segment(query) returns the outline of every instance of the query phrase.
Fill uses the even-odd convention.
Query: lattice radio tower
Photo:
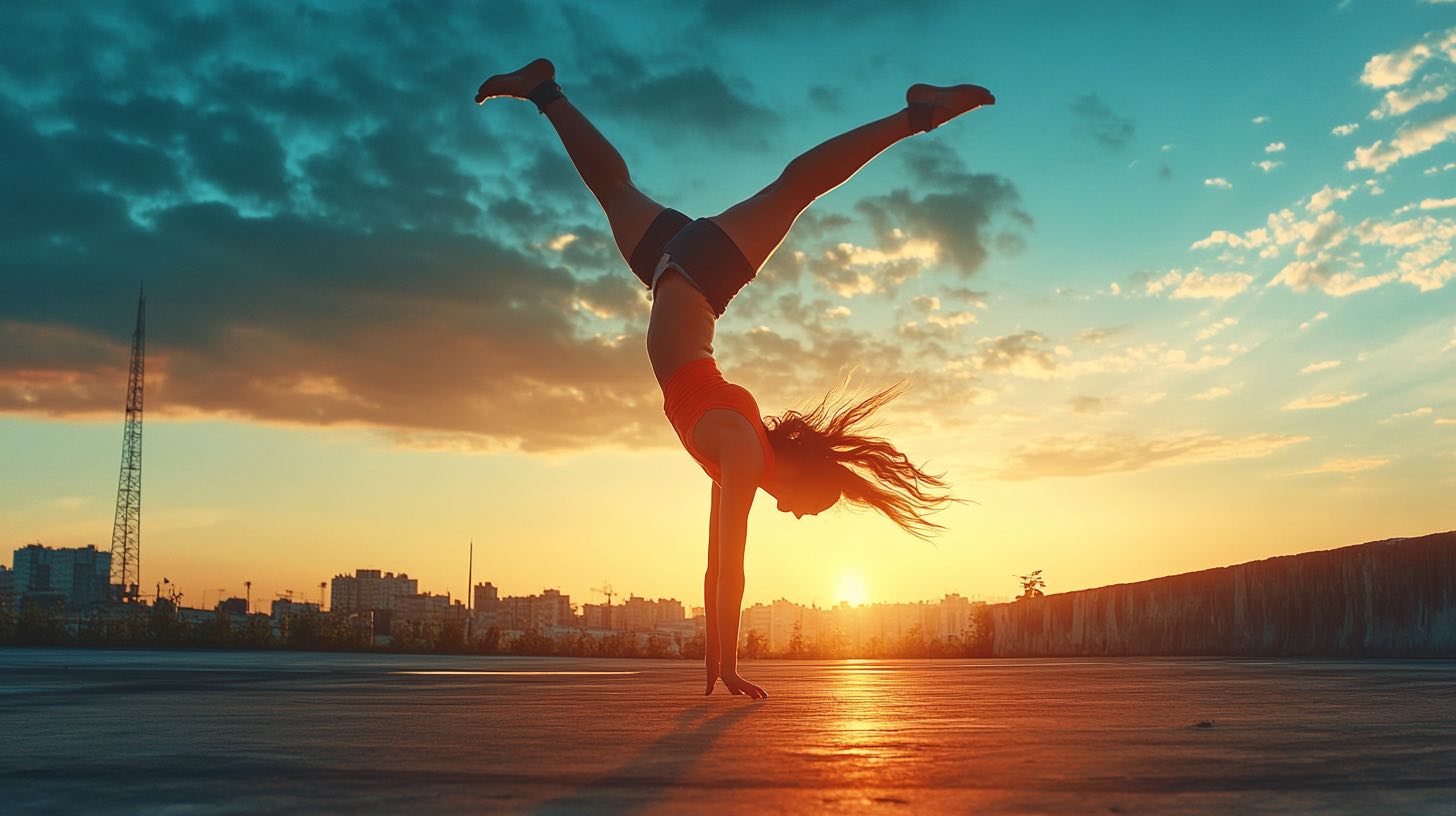
[[[137,599],[139,583],[141,483],[144,375],[145,355],[145,299],[143,288],[139,293],[136,325],[132,340],[121,462],[111,547],[111,584],[119,599],[125,601]]]

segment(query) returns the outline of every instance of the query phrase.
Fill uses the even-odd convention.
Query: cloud
[[[1050,379],[1055,375],[1058,365],[1054,351],[1046,347],[1046,337],[1034,331],[1023,331],[1015,334],[994,338],[982,338],[979,347],[971,356],[972,363],[977,369],[995,373],[1005,373],[1032,379]]]
[[[1211,401],[1228,395],[1233,393],[1233,389],[1221,386],[1213,386],[1188,398],[1192,400],[1203,401]]]
[[[1069,400],[1069,406],[1073,413],[1088,415],[1103,413],[1111,407],[1110,401],[1105,398],[1082,395],[1076,395]]]
[[[1286,150],[1286,144],[1283,142],[1275,142],[1267,145],[1266,146],[1263,152],[1270,153],[1282,152]]]
[[[1340,366],[1341,360],[1326,360],[1307,365],[1300,370],[1300,374],[1309,374],[1327,370]]]
[[[1192,433],[1145,437],[1128,434],[1115,434],[1048,437],[1016,449],[1003,464],[998,474],[1003,479],[1014,481],[1053,477],[1080,477],[1141,470],[1154,467],[1260,458],[1268,456],[1287,447],[1307,441],[1309,437],[1283,434],[1256,434],[1239,437],[1224,437],[1211,434]]]
[[[1212,338],[1226,329],[1238,324],[1239,320],[1235,317],[1226,317],[1211,324],[1198,332],[1194,339],[1200,342]]]
[[[1359,128],[1359,123],[1348,123],[1336,126],[1331,131],[1332,135],[1344,137],[1351,134]]]
[[[1299,327],[1301,331],[1307,330],[1317,323],[1327,319],[1329,315],[1328,312],[1320,311],[1309,320],[1301,323]]]
[[[1388,418],[1386,422],[1417,417],[1426,416],[1433,413],[1433,409],[1428,406],[1424,406],[1405,412],[1395,414]]]
[[[884,194],[861,199],[854,208],[868,220],[880,250],[890,253],[899,252],[907,241],[931,242],[938,248],[937,258],[966,277],[975,274],[986,261],[992,248],[1008,253],[1018,252],[1023,243],[1018,232],[1034,225],[1031,216],[1022,209],[1018,190],[1008,179],[992,174],[966,173],[960,158],[942,144],[928,142],[907,144],[900,155],[916,185],[916,193],[905,187]]]
[[[1185,273],[1180,270],[1172,270],[1160,277],[1149,281],[1144,286],[1145,295],[1156,295],[1166,292],[1171,299],[1205,299],[1226,300],[1246,290],[1253,280],[1253,275],[1238,272],[1216,273],[1206,273],[1196,268]]]
[[[1423,153],[1456,136],[1456,114],[1422,123],[1402,127],[1387,145],[1384,140],[1378,140],[1365,147],[1356,148],[1354,158],[1346,163],[1347,170],[1366,169],[1381,173],[1403,159]]]
[[[1330,473],[1345,474],[1350,474],[1383,467],[1393,461],[1386,457],[1364,457],[1360,458],[1339,458],[1327,460],[1318,466],[1304,470],[1296,471],[1294,475],[1309,475]]]
[[[1384,94],[1380,105],[1369,113],[1370,118],[1376,120],[1394,116],[1401,116],[1422,105],[1443,100],[1449,96],[1453,88],[1449,78],[1436,75],[1425,77],[1420,86],[1404,90],[1392,90]]]
[[[828,288],[840,297],[846,298],[883,291],[890,289],[917,275],[926,268],[938,262],[942,254],[940,246],[932,240],[907,238],[902,231],[895,230],[894,238],[900,243],[888,249],[862,247],[848,242],[839,242],[824,249],[814,257],[806,259],[809,269]]]
[[[1362,71],[1361,82],[1372,88],[1383,88],[1402,85],[1411,80],[1424,64],[1433,58],[1443,56],[1449,60],[1456,59],[1456,28],[1440,32],[1432,32],[1424,36],[1422,40],[1406,48],[1370,57]]]
[[[1081,133],[1092,140],[1109,153],[1120,152],[1128,146],[1134,137],[1135,127],[1131,120],[1112,111],[1096,93],[1081,95],[1072,103],[1071,108]]]
[[[1335,188],[1325,185],[1321,190],[1311,195],[1305,205],[1307,213],[1318,213],[1328,210],[1333,203],[1347,199],[1356,187],[1340,188]]]
[[[1229,189],[1233,186],[1227,179],[1220,177],[1213,177],[1204,179],[1204,186],[1220,189]]]
[[[1399,276],[1400,280],[1426,292],[1438,290],[1456,275],[1456,260],[1451,259],[1451,242],[1456,239],[1456,219],[1424,216],[1400,221],[1384,221],[1366,220],[1355,229],[1362,245],[1377,245],[1389,247],[1395,261],[1395,271],[1387,274]],[[1444,208],[1445,202],[1438,200],[1430,200],[1432,207],[1421,206],[1423,210]]]
[[[1456,207],[1456,196],[1450,198],[1440,199],[1428,198],[1424,199],[1419,203],[1418,208],[1422,210],[1440,209]]]
[[[1364,398],[1369,395],[1365,393],[1342,393],[1316,395],[1294,399],[1284,405],[1282,410],[1291,411],[1332,409]]]
[[[533,451],[674,444],[641,351],[646,305],[595,208],[544,119],[514,99],[479,108],[466,101],[485,69],[478,54],[506,54],[522,39],[535,41],[539,17],[523,4],[505,4],[496,23],[462,40],[479,12],[468,5],[368,6],[342,15],[300,4],[266,13],[211,15],[171,4],[138,14],[54,15],[29,11],[7,17],[5,37],[35,46],[0,49],[1,185],[28,194],[0,199],[0,411],[41,416],[114,415],[125,370],[132,303],[143,275],[149,298],[148,408],[158,415],[376,429],[402,444]],[[685,60],[635,58],[602,28],[557,64],[568,93],[611,115],[705,133],[719,148],[749,145],[780,120],[742,81]]]
[[[1268,160],[1264,160],[1262,161],[1253,163],[1253,166],[1257,167],[1262,171],[1267,173],[1283,165],[1283,162]]]
[[[1252,118],[1251,122],[1256,125],[1261,125],[1266,123],[1271,120],[1268,116],[1264,115],[1260,115]]]
[[[1449,351],[1456,348],[1456,328],[1453,328],[1452,333],[1451,340],[1443,347],[1442,351]]]
[[[1376,275],[1360,276],[1348,271],[1334,271],[1334,260],[1322,257],[1309,261],[1293,261],[1287,264],[1265,287],[1283,285],[1296,292],[1304,292],[1314,288],[1333,297],[1343,297],[1378,287],[1395,279],[1397,273],[1391,272]]]
[[[822,31],[826,25],[863,22],[891,12],[899,14],[920,14],[930,7],[928,0],[908,0],[891,8],[875,0],[798,0],[789,4],[778,0],[706,0],[701,9],[702,18],[709,31],[724,29],[743,29],[754,31],[790,26],[800,30],[802,26],[811,25]]]

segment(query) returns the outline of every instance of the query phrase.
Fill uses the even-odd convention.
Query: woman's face
[[[777,506],[780,511],[792,513],[798,518],[816,515],[833,506],[841,498],[838,487],[826,481],[800,478],[795,480],[780,490],[777,495],[778,501]]]

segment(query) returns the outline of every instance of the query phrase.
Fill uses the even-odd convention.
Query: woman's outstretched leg
[[[800,213],[813,201],[846,181],[877,155],[900,140],[935,127],[954,117],[980,106],[994,103],[994,98],[986,89],[972,85],[941,87],[915,84],[907,93],[907,107],[893,114],[854,129],[824,142],[791,161],[779,178],[763,190],[711,219],[728,234],[754,268],[760,268],[778,247]]]
[[[477,104],[493,97],[504,96],[533,100],[553,125],[577,171],[606,214],[615,240],[624,258],[630,262],[631,254],[648,227],[664,207],[637,189],[631,180],[626,163],[618,151],[560,91],[554,82],[554,67],[548,60],[538,59],[516,72],[494,76],[482,84],[476,96]]]

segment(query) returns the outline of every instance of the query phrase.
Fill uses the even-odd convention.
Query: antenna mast
[[[118,600],[135,601],[138,595],[139,578],[143,397],[145,349],[145,306],[144,289],[139,289],[136,325],[132,340],[121,462],[111,547],[111,584]]]

